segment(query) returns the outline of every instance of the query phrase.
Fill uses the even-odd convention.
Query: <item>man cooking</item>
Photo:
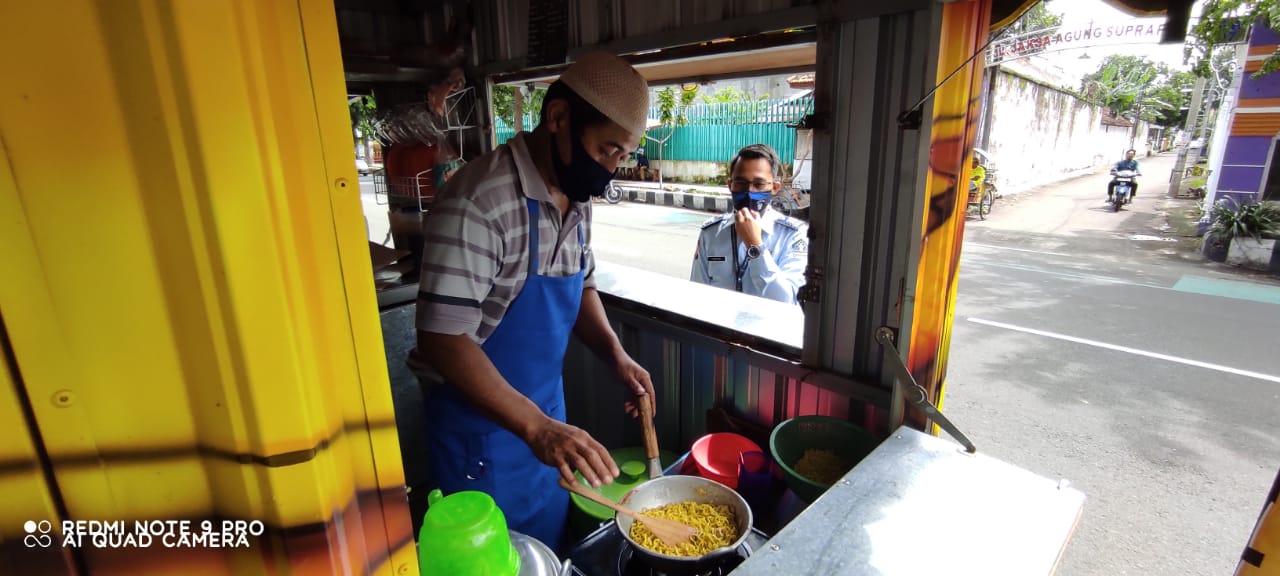
[[[618,164],[636,149],[644,133],[649,102],[646,81],[627,62],[608,53],[590,53],[566,69],[545,95],[538,126],[466,165],[450,180],[424,221],[425,244],[417,306],[417,348],[410,361],[427,391],[427,421],[432,479],[445,493],[474,489],[490,494],[503,511],[510,529],[537,538],[555,549],[561,546],[568,510],[568,493],[557,485],[560,477],[573,482],[575,470],[594,486],[612,482],[620,473],[606,449],[583,430],[565,423],[562,365],[571,332],[612,367],[619,381],[652,404],[653,390],[649,374],[625,352],[608,322],[595,286],[593,256],[590,250],[591,197],[602,195]],[[637,405],[627,402],[626,412],[638,415]]]

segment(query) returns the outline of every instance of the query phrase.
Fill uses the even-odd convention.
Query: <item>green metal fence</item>
[[[516,134],[514,127],[509,125],[501,119],[495,119],[495,131],[496,141],[495,145],[501,145]],[[538,114],[526,113],[524,119],[524,127],[526,131],[532,130],[537,124],[539,119]]]
[[[791,101],[762,101],[707,104],[689,107],[684,113],[688,124],[674,128],[660,127],[649,131],[648,135],[651,140],[645,143],[646,155],[651,159],[722,162],[727,162],[744,146],[757,143],[768,144],[776,150],[784,164],[791,164],[795,153],[795,124],[812,111],[812,98],[804,98]],[[661,147],[661,156],[655,140],[661,140],[669,134],[670,138]],[[660,115],[654,108],[649,115],[656,118]]]
[[[650,130],[644,143],[646,155],[652,160],[728,162],[740,148],[749,144],[762,143],[769,145],[777,151],[784,164],[791,164],[795,153],[795,124],[812,111],[813,101],[811,96],[789,101],[759,101],[693,105],[685,111],[686,125],[673,127],[662,126]],[[501,120],[497,120],[496,129],[497,144],[503,144],[515,134],[514,129]],[[525,120],[526,130],[536,126],[537,118],[528,114]],[[651,108],[650,118],[660,118],[658,108]],[[666,139],[660,154],[658,141]]]

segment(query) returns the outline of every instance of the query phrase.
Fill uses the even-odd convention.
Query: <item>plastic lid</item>
[[[643,447],[616,449],[609,452],[622,474],[610,484],[602,484],[598,491],[611,501],[618,502],[633,488],[649,480],[647,472],[647,460]],[[589,500],[576,494],[569,495],[575,506],[592,517],[602,520],[612,519],[615,515],[612,510]],[[676,455],[660,450],[659,460],[664,469],[677,459]],[[581,473],[575,473],[578,478],[582,478]]]
[[[647,463],[634,460],[629,460],[618,465],[623,476],[630,477],[640,476],[646,473],[647,469]]]

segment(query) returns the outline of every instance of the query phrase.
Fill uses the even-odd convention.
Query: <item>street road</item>
[[[1103,173],[1001,199],[986,221],[968,220],[950,358],[945,412],[987,453],[1050,478],[1065,478],[1088,495],[1083,520],[1058,573],[1066,576],[1113,576],[1126,574],[1203,575],[1232,573],[1280,464],[1280,329],[1280,283],[1204,262],[1188,249],[1195,240],[1172,238],[1166,214],[1188,202],[1163,199],[1172,157],[1143,159],[1144,177],[1135,203],[1114,214],[1103,203],[1108,176]],[[593,248],[600,258],[687,279],[697,232],[706,213],[626,203],[596,206]]]

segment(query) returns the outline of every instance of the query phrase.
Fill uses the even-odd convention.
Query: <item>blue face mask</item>
[[[732,193],[733,208],[736,211],[745,208],[749,208],[753,210],[758,214],[763,213],[769,202],[773,194],[767,191],[757,192],[752,192],[736,192]]]

